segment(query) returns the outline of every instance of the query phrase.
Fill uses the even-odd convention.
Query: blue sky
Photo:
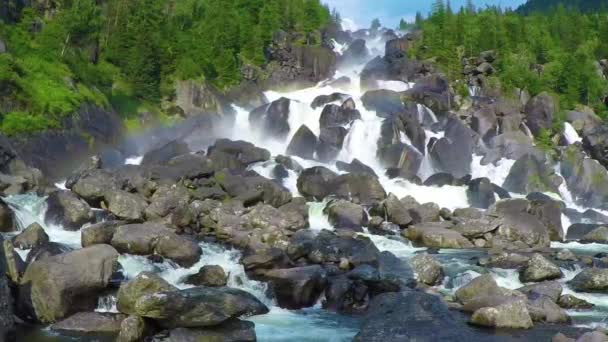
[[[414,18],[416,12],[419,11],[426,15],[430,10],[433,0],[321,0],[332,8],[336,8],[341,13],[343,18],[348,18],[354,20],[357,25],[361,27],[368,27],[373,18],[379,18],[383,24],[388,27],[395,27],[401,18]],[[523,3],[527,0],[473,0],[477,6],[494,5],[515,8]],[[466,0],[451,0],[452,7],[455,9],[459,8],[466,3]]]

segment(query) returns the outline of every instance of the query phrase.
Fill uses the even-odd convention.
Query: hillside
[[[608,9],[608,1],[604,0],[529,0],[527,3],[519,7],[516,11],[522,14],[527,14],[535,12],[546,12],[552,10],[562,3],[566,8],[573,9],[577,9],[583,12],[594,12]]]

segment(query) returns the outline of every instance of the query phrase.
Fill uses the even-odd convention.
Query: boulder
[[[160,164],[164,164],[168,162],[175,157],[186,154],[190,153],[190,149],[189,149],[187,144],[180,141],[174,140],[160,147],[145,153],[141,162],[141,165],[146,166],[156,165]]]
[[[565,295],[560,296],[557,302],[559,306],[565,309],[573,309],[578,310],[585,309],[589,309],[593,308],[594,304],[590,303],[583,299],[577,298],[576,296],[568,294],[563,294]]]
[[[366,46],[366,41],[363,39],[355,39],[348,47],[344,52],[341,57],[341,63],[356,63],[364,60],[369,56],[369,52]]]
[[[497,328],[505,328],[528,329],[533,327],[533,323],[524,300],[512,300],[495,307],[489,307],[481,308],[474,312],[471,318],[471,323],[475,325]]]
[[[82,173],[72,184],[65,183],[73,192],[93,206],[98,207],[100,203],[104,198],[106,192],[119,189],[118,183],[109,171],[98,169],[93,169]]]
[[[360,331],[353,339],[357,342],[408,341],[462,341],[467,340],[476,341],[485,340],[483,335],[456,321],[446,306],[438,296],[416,291],[406,291],[404,292],[394,292],[381,294],[373,299],[363,320]]]
[[[336,161],[336,168],[341,171],[352,173],[363,173],[375,176],[377,176],[374,170],[359,160],[355,158],[351,163],[347,163],[340,161]]]
[[[318,200],[323,200],[330,192],[330,184],[339,176],[332,171],[324,167],[319,166],[306,169],[299,175],[297,182],[297,186],[300,193],[306,198]]]
[[[0,271],[4,272],[0,274],[4,274],[14,283],[18,284],[24,271],[25,271],[26,265],[19,254],[16,252],[14,247],[11,241],[0,238]]]
[[[319,119],[320,129],[331,127],[343,127],[349,125],[354,121],[361,118],[361,114],[358,110],[350,108],[347,104],[349,102],[345,102],[342,106],[334,105],[333,104],[327,105],[324,108]]]
[[[174,184],[172,185],[160,185],[150,199],[150,204],[145,209],[145,215],[148,220],[153,220],[166,217],[172,213],[188,206],[191,197],[187,189],[183,186],[179,184]]]
[[[197,286],[219,287],[226,286],[228,281],[228,277],[221,266],[217,265],[205,265],[199,269],[199,270],[196,274],[190,275],[186,278],[185,283]]]
[[[564,178],[568,187],[574,198],[578,203],[586,207],[600,208],[604,209],[608,208],[608,174],[603,166],[595,160],[588,158],[585,153],[581,151],[579,145],[575,144],[567,147],[563,153],[563,157],[560,163],[560,172]]]
[[[48,242],[48,243],[34,247],[28,254],[25,262],[28,265],[32,263],[37,260],[41,260],[57,255],[67,253],[72,251],[73,249],[68,246],[59,243],[53,242]]]
[[[117,307],[120,312],[131,315],[135,314],[135,304],[138,299],[146,295],[166,291],[178,290],[174,286],[170,284],[158,275],[151,272],[141,272],[134,278],[127,282],[122,284],[117,294]]]
[[[268,313],[268,308],[254,296],[242,290],[231,288],[194,287],[189,289],[159,292],[143,295],[134,304],[135,313],[141,317],[150,318],[157,322],[164,328],[172,328],[181,327],[190,328],[214,326],[244,315],[250,316]]]
[[[347,94],[341,93],[336,92],[329,95],[320,95],[314,98],[310,105],[312,109],[316,109],[317,108],[333,102],[341,102],[351,97]]]
[[[468,200],[472,207],[486,209],[491,205],[495,203],[495,198],[494,189],[491,182],[488,178],[480,178],[474,179],[469,183],[467,190],[467,196]]]
[[[13,245],[18,248],[25,249],[30,249],[39,246],[43,245],[49,242],[49,237],[41,226],[37,223],[33,223],[24,230],[13,238]]]
[[[450,110],[454,104],[454,94],[447,79],[443,75],[435,74],[420,79],[414,87],[404,92],[405,98],[413,100],[413,101],[424,105],[438,114]]]
[[[329,222],[337,229],[344,229],[358,231],[362,231],[362,227],[366,225],[368,221],[366,213],[362,206],[343,200],[338,200],[329,203],[323,211],[328,215]]]
[[[234,342],[256,342],[255,324],[251,322],[233,319],[219,325],[205,328],[199,328],[193,329],[181,328],[171,329],[168,333],[155,335],[152,342],[192,342],[211,341]]]
[[[444,228],[440,225],[430,223],[425,224],[417,224],[403,231],[403,235],[409,239],[427,247],[436,248],[460,249],[467,248],[472,248],[473,244],[466,238],[456,231]]]
[[[45,223],[60,225],[67,230],[78,230],[86,223],[93,222],[94,216],[90,206],[83,200],[77,197],[73,192],[61,190],[50,193],[46,200],[47,210],[45,214]]]
[[[96,245],[93,246],[35,261],[28,266],[22,280],[19,290],[20,302],[27,308],[29,317],[36,318],[39,322],[48,323],[55,322],[72,314],[81,311],[92,311],[97,305],[97,294],[109,285],[110,278],[117,266],[118,252],[109,245]]]
[[[81,246],[86,247],[91,246],[97,244],[111,244],[112,238],[115,232],[117,227],[125,224],[125,221],[105,221],[83,228],[81,231]]]
[[[326,281],[326,273],[324,269],[318,265],[312,266],[308,266],[285,269],[277,269],[266,271],[263,276],[265,280],[270,282],[272,290],[279,306],[288,309],[299,309],[314,306],[325,287]]]
[[[559,299],[562,294],[563,288],[562,284],[557,281],[546,281],[538,283],[530,284],[516,290],[526,295],[528,298],[547,297],[552,301],[556,303]]]
[[[380,89],[376,90],[369,90],[365,92],[361,98],[363,105],[367,110],[374,111],[380,116],[389,118],[399,114],[405,109],[399,93],[395,91],[384,89]]]
[[[530,198],[530,203],[528,207],[528,212],[536,217],[548,228],[551,241],[564,241],[564,230],[562,226],[562,202],[554,200],[550,198],[542,199],[531,199]]]
[[[0,232],[11,232],[16,229],[15,218],[14,212],[10,208],[1,198],[0,200]]]
[[[588,233],[583,236],[580,241],[583,243],[593,243],[608,244],[608,227],[599,227]]]
[[[339,198],[351,200],[353,203],[357,203],[365,206],[380,202],[386,198],[386,193],[377,177],[364,173],[350,173],[337,176],[329,182],[329,191],[328,195],[333,195]]]
[[[576,291],[583,292],[604,292],[608,291],[608,269],[592,268],[587,268],[578,274],[571,280],[568,283],[572,289]]]
[[[575,240],[581,240],[585,236],[590,233],[600,228],[606,226],[602,224],[592,224],[580,223],[576,223],[567,228],[566,240],[570,241]]]
[[[50,326],[51,330],[64,335],[79,337],[90,335],[117,335],[121,329],[121,323],[126,317],[126,315],[110,313],[84,312],[80,312]]]
[[[553,117],[557,110],[555,102],[552,96],[545,92],[544,92],[529,100],[524,109],[526,124],[530,129],[532,133],[536,136],[543,130],[547,130],[551,128],[553,123]]]
[[[148,205],[147,201],[143,198],[136,194],[129,193],[121,190],[113,190],[107,192],[104,197],[108,210],[120,220],[133,221],[143,221],[145,209]]]
[[[562,277],[562,273],[559,267],[543,256],[539,253],[535,253],[530,259],[527,264],[520,273],[520,280],[523,282],[538,282],[548,280],[556,279]]]
[[[304,159],[313,159],[314,153],[316,149],[317,145],[317,137],[306,125],[302,125],[294,135],[291,141],[287,147],[286,153],[289,155],[292,155],[300,157]]]
[[[566,312],[566,311],[559,307],[551,298],[541,295],[539,296],[529,296],[527,306],[530,315],[533,321],[537,322],[554,323],[570,323],[570,318]]]
[[[252,111],[249,116],[249,121],[251,125],[263,134],[271,136],[280,139],[284,139],[289,134],[290,128],[289,124],[290,106],[291,100],[284,97],[281,98],[270,103],[257,108]]]
[[[431,286],[435,285],[439,283],[443,280],[443,270],[441,265],[433,256],[426,254],[419,254],[414,256],[410,261],[412,267],[417,276],[417,280],[422,283]]]
[[[396,170],[400,170],[400,173],[409,178],[416,175],[420,169],[424,157],[420,152],[410,145],[402,143],[393,144],[381,146],[378,151],[378,157],[384,167],[388,169]]]
[[[548,192],[559,193],[558,189],[559,185],[558,179],[553,171],[543,162],[537,159],[534,155],[529,154],[523,156],[517,160],[510,170],[502,187],[511,192],[526,194],[533,192]]]
[[[471,173],[471,168],[473,149],[475,145],[474,137],[475,133],[457,118],[450,118],[446,124],[445,135],[429,147],[429,152],[434,166],[437,170],[451,174],[458,179]]]
[[[188,267],[197,262],[202,253],[200,246],[189,238],[176,234],[170,229],[159,223],[147,223],[143,224],[135,224],[119,226],[116,230],[112,238],[111,243],[119,252],[140,255],[148,255],[156,253],[172,260],[184,267]]]
[[[233,141],[226,139],[218,139],[213,146],[208,147],[207,153],[208,157],[213,163],[213,167],[217,170],[226,168],[231,169],[237,169],[241,170],[254,163],[269,160],[271,156],[269,151],[257,147],[249,142],[241,141]]]
[[[143,318],[133,315],[131,315],[122,320],[120,327],[120,331],[116,342],[138,342],[143,340],[147,333],[150,329],[146,322]]]
[[[394,194],[389,194],[386,200],[382,202],[382,206],[375,211],[375,214],[385,218],[389,221],[398,225],[403,228],[407,227],[407,226],[413,222],[413,218],[408,209]]]

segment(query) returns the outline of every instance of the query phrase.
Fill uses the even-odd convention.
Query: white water
[[[143,156],[132,156],[125,159],[125,165],[140,165],[143,159]]]
[[[565,121],[564,126],[564,136],[568,144],[573,144],[577,142],[581,142],[583,140],[582,139],[571,124]]]

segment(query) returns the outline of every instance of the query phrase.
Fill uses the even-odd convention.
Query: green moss
[[[5,135],[12,136],[22,134],[26,134],[38,132],[53,128],[58,128],[59,126],[58,122],[47,117],[39,115],[34,115],[24,112],[10,112],[3,116],[1,126],[0,124],[0,129]]]

